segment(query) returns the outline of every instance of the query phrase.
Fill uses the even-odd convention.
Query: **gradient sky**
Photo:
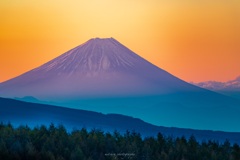
[[[194,81],[196,82],[209,80],[226,81],[234,78],[240,75],[240,0],[231,0],[218,2],[214,0],[207,1],[185,0],[179,2],[176,0],[87,0],[44,0],[40,1],[24,0],[2,0],[0,3],[0,64],[0,82],[9,79],[38,66],[54,58],[68,50],[86,41],[91,38],[100,37],[100,38],[113,37],[138,54],[161,68],[186,81]]]

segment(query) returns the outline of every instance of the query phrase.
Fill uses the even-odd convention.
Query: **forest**
[[[61,160],[129,160],[127,159],[136,160],[214,160],[240,160],[240,148],[238,144],[230,144],[228,140],[221,144],[215,141],[206,141],[198,142],[193,135],[189,138],[181,137],[174,138],[169,136],[167,137],[159,133],[154,137],[142,137],[140,134],[133,131],[126,131],[123,135],[116,131],[112,133],[106,132],[96,129],[88,130],[84,128],[80,130],[73,130],[69,133],[62,124],[57,126],[53,124],[46,126],[43,125],[33,128],[26,126],[13,127],[10,123],[6,124],[0,123],[0,160]]]

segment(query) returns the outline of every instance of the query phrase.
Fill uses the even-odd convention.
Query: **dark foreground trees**
[[[238,144],[231,145],[227,140],[223,145],[213,141],[199,143],[193,136],[188,139],[181,137],[177,138],[165,137],[160,133],[155,137],[142,138],[140,134],[133,132],[127,132],[122,135],[117,132],[111,133],[105,133],[99,130],[94,130],[88,131],[85,129],[75,130],[70,133],[62,126],[55,127],[53,124],[48,127],[42,126],[31,129],[26,126],[21,126],[17,128],[13,128],[13,126],[9,124],[0,124],[0,160],[18,159],[29,160],[31,159],[38,160],[42,159],[47,160],[89,160],[114,159],[151,160],[199,160],[240,160],[240,148]]]

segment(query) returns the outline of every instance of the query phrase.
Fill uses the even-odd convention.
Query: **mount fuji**
[[[115,113],[122,114],[139,118],[151,124],[165,126],[198,129],[203,129],[229,131],[240,131],[240,127],[238,123],[240,120],[240,101],[190,84],[181,80],[147,61],[130,50],[113,38],[108,38],[102,39],[98,38],[94,38],[81,45],[74,48],[41,66],[36,68],[17,77],[4,82],[0,84],[0,96],[10,98],[31,96],[46,103],[78,109],[82,109],[104,113]]]
[[[102,39],[96,38],[90,40],[83,44],[69,51],[47,63],[20,76],[3,83],[1,87],[2,94],[4,90],[4,96],[15,96],[20,97],[28,95],[41,99],[48,100],[58,99],[60,97],[66,98],[93,97],[100,97],[138,95],[151,95],[171,93],[178,91],[196,90],[196,88],[180,80],[150,63],[128,49],[113,38]]]

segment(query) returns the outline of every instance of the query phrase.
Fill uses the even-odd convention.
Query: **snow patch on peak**
[[[109,68],[110,67],[110,63],[109,59],[105,56],[103,57],[101,62],[103,63],[101,64],[103,69],[105,70]]]

